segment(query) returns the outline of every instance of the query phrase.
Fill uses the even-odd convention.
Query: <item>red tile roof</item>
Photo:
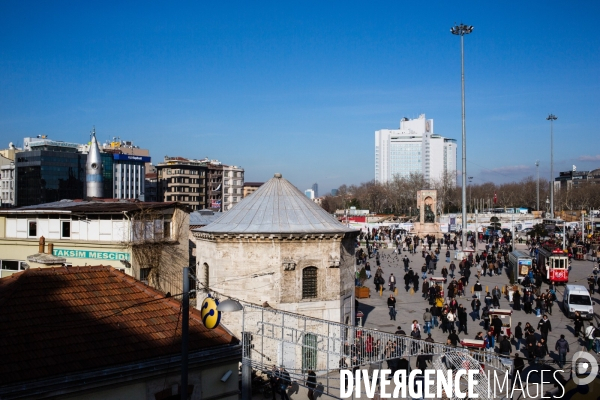
[[[0,280],[0,380],[0,385],[44,378],[151,359],[158,357],[179,354],[181,350],[181,333],[180,302],[163,294],[125,274],[106,266],[88,266],[82,267],[29,269]],[[203,326],[199,312],[191,308],[190,312],[189,351],[193,351],[231,344],[238,344],[237,340],[221,327],[211,331]]]

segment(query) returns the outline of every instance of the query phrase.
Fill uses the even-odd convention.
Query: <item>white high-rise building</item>
[[[427,182],[431,183],[446,173],[450,174],[453,178],[451,183],[456,184],[456,170],[457,148],[456,140],[443,137],[434,133],[433,119],[426,119],[425,114],[421,114],[418,118],[414,119],[403,118],[400,122],[400,129],[383,129],[375,132],[375,181],[385,183],[391,180],[396,175],[407,177],[411,172],[422,173]]]
[[[312,200],[315,198],[315,194],[313,189],[306,189],[304,193],[306,197]]]

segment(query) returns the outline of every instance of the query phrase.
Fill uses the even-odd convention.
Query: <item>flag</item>
[[[495,191],[493,201],[495,205],[497,202],[497,195]]]

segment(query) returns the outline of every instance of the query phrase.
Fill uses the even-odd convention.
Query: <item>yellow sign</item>
[[[218,301],[212,297],[208,297],[202,302],[201,313],[202,320],[206,328],[210,329],[214,329],[219,326],[221,317],[221,313],[217,309],[218,305]]]

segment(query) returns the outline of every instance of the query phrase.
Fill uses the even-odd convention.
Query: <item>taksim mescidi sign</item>
[[[106,251],[71,249],[53,248],[53,255],[62,257],[77,258],[84,258],[100,260],[121,260],[130,261],[130,254],[121,252],[108,252]]]

